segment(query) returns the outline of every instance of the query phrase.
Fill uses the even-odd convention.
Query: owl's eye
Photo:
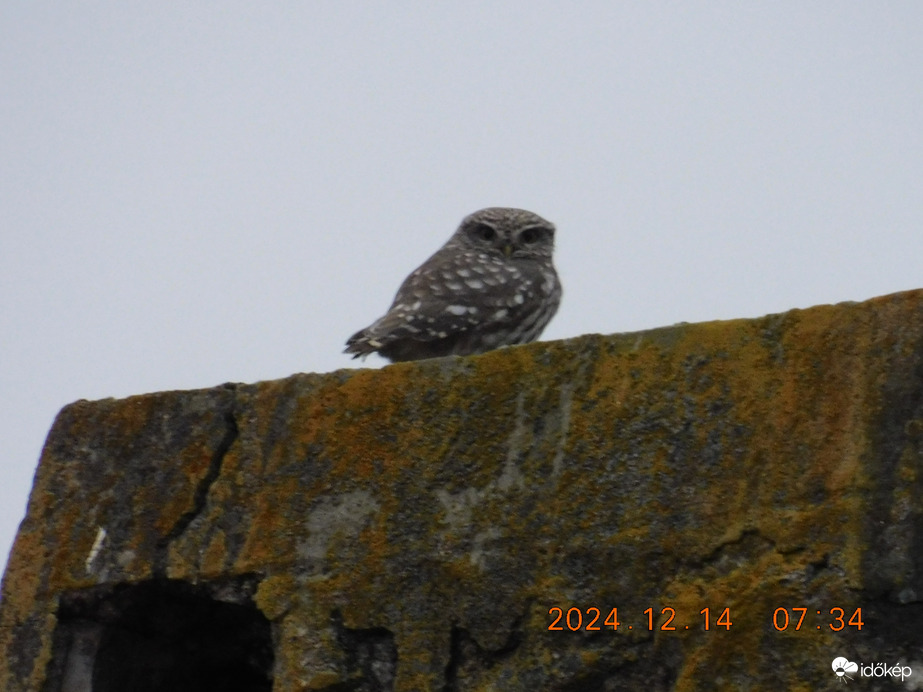
[[[528,228],[520,233],[519,238],[522,242],[526,244],[530,244],[534,243],[540,239],[541,233],[539,229],[535,228]]]
[[[485,224],[476,224],[471,231],[472,235],[484,241],[493,241],[496,237],[496,231],[491,227]]]

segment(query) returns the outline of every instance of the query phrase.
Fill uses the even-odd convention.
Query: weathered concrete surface
[[[92,669],[97,636],[112,620],[103,607],[78,605],[115,584],[217,584],[238,578],[249,580],[248,598],[271,624],[273,690],[595,690],[836,689],[832,658],[912,666],[906,685],[923,683],[923,293],[917,290],[854,304],[824,306],[756,319],[673,326],[648,332],[543,343],[488,354],[258,383],[73,404],[61,411],[47,440],[28,507],[3,583],[0,610],[0,690],[62,690],[61,676],[78,679]],[[549,631],[552,608],[600,609],[599,632]],[[56,628],[59,603],[81,623],[64,638]],[[840,607],[847,621],[860,607],[863,626],[831,631]],[[783,633],[772,626],[775,609],[786,608],[793,621]],[[861,689],[895,689],[890,681],[866,679]],[[618,632],[602,623],[612,607],[618,607]],[[674,608],[673,631],[662,630],[664,607]],[[799,606],[808,610],[800,631],[794,631]],[[730,629],[714,622],[729,607]],[[703,630],[703,608],[710,608],[710,628]]]

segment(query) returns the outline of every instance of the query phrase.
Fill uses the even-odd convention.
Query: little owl
[[[493,207],[480,210],[466,217],[446,244],[404,280],[387,314],[348,339],[345,352],[357,357],[376,352],[393,361],[409,361],[443,356],[476,354],[507,345],[527,343],[536,339],[557,311],[563,291],[552,261],[555,226],[539,216],[523,209]]]

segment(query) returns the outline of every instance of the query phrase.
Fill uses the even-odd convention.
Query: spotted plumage
[[[495,207],[481,210],[466,217],[451,238],[431,257],[404,280],[387,314],[349,338],[345,352],[357,357],[376,352],[393,361],[407,361],[450,355],[466,355],[484,352],[501,346],[525,343],[535,340],[554,315],[560,303],[562,288],[552,262],[555,226],[543,218],[527,210]]]

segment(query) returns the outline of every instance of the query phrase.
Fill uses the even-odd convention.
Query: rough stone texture
[[[115,690],[131,673],[123,660],[144,660],[151,670],[196,668],[202,641],[227,635],[230,644],[201,649],[202,661],[229,649],[243,671],[236,686],[189,685],[187,689],[362,690],[824,690],[843,683],[830,670],[833,657],[913,666],[907,689],[923,683],[923,290],[852,304],[824,306],[749,320],[680,325],[646,332],[534,344],[463,359],[453,358],[257,383],[72,404],[61,411],[49,435],[4,581],[0,606],[0,690]],[[555,607],[583,609],[580,630],[549,631]],[[859,607],[864,625],[831,631],[839,607],[847,621]],[[772,626],[775,609],[786,607],[793,621],[783,633]],[[861,689],[896,689],[890,681],[863,679]],[[616,632],[602,622],[614,606],[621,624]],[[794,630],[798,606],[809,609],[799,632]],[[584,629],[598,607],[600,632]],[[714,622],[727,607],[730,629]]]

